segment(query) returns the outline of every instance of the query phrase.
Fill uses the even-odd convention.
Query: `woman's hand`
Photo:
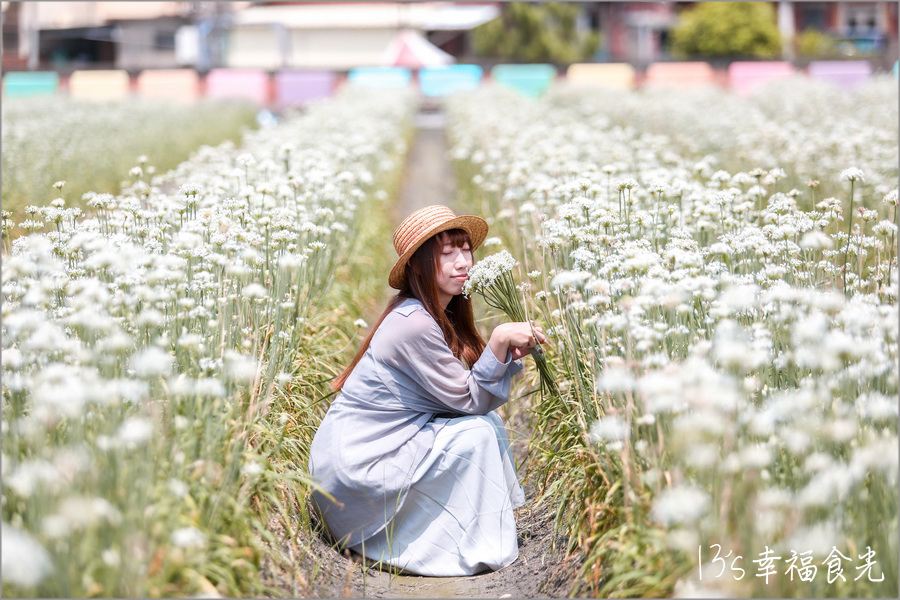
[[[541,327],[533,326],[534,321],[529,322],[513,322],[501,324],[495,328],[491,336],[489,344],[495,355],[501,362],[505,360],[507,350],[511,351],[511,360],[517,360],[527,355],[539,344],[547,343],[547,339],[544,335]]]
[[[531,350],[536,347],[539,343],[546,344],[547,340],[541,327],[535,326],[533,320],[531,323],[521,322],[507,323],[506,325],[510,326],[509,337],[509,349],[511,352],[512,360],[517,360],[531,353]]]

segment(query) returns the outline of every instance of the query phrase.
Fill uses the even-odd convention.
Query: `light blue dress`
[[[518,555],[513,508],[524,505],[524,494],[516,476],[503,423],[493,411],[509,399],[511,377],[523,369],[521,360],[498,361],[488,345],[469,371],[452,353],[437,323],[417,299],[407,299],[382,321],[368,348],[331,405],[314,438],[310,452],[310,473],[320,488],[312,497],[333,538],[365,555],[423,575],[468,575],[487,569],[498,569],[512,563]]]

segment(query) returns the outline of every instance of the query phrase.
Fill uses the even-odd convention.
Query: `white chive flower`
[[[604,443],[608,442],[621,441],[625,439],[627,425],[625,421],[617,415],[608,415],[592,423],[590,430],[590,438],[595,443]]]
[[[152,438],[153,430],[152,422],[148,419],[136,417],[132,417],[125,420],[119,428],[117,436],[123,447],[129,448],[133,448],[143,444]]]
[[[469,277],[466,281],[463,288],[463,293],[469,297],[483,288],[491,286],[503,275],[511,271],[517,263],[514,257],[508,251],[504,250],[484,258],[474,265],[469,272]]]
[[[170,536],[170,541],[174,546],[182,548],[200,548],[204,546],[206,542],[206,537],[201,531],[194,527],[185,527],[174,530]]]
[[[133,356],[130,361],[130,366],[138,377],[146,377],[165,376],[171,373],[173,362],[173,358],[165,351],[155,346],[151,346]]]
[[[865,181],[864,173],[860,168],[852,167],[842,170],[839,177],[842,180],[852,182],[858,181],[863,182]]]
[[[660,523],[666,526],[694,522],[707,512],[709,505],[709,498],[707,494],[698,488],[686,485],[680,485],[664,490],[654,502],[652,510],[653,517]]]
[[[0,531],[2,535],[2,581],[23,588],[32,588],[37,585],[54,570],[50,554],[31,534],[24,530],[4,522]]]

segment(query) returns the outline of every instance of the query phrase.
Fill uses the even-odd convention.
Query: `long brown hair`
[[[442,244],[448,243],[455,247],[461,247],[467,243],[471,246],[469,235],[463,229],[451,229],[432,236],[410,257],[406,267],[406,281],[402,290],[389,301],[387,307],[361,344],[359,349],[351,363],[331,384],[332,391],[340,390],[348,377],[366,352],[375,333],[382,322],[400,303],[410,298],[418,299],[439,325],[446,341],[453,354],[468,367],[472,366],[484,350],[486,343],[477,331],[470,299],[461,294],[452,297],[446,308],[442,310],[438,292],[437,279]]]

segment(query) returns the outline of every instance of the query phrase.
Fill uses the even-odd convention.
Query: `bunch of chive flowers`
[[[513,321],[524,322],[528,320],[522,300],[512,275],[512,270],[518,262],[508,251],[504,250],[478,261],[469,271],[469,276],[463,287],[463,293],[467,298],[476,293],[480,294],[489,305],[501,311]],[[540,375],[542,390],[550,394],[557,395],[557,390],[553,375],[540,344],[536,339],[537,346],[531,351]]]

